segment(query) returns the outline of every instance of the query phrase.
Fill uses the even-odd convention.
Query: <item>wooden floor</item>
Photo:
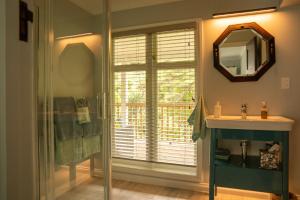
[[[156,186],[135,183],[123,181],[115,180],[113,182],[113,200],[208,200],[208,196],[206,194],[190,191],[171,188]],[[102,179],[90,178],[90,179],[82,183],[75,188],[57,198],[57,200],[103,200],[103,194]],[[224,194],[214,198],[217,200],[257,200],[259,199],[246,197]]]

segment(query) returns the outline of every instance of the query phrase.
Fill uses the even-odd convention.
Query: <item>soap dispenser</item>
[[[221,108],[222,110],[220,102],[221,101],[217,101],[216,105],[214,107],[214,117],[216,118],[220,118],[221,116]]]
[[[241,118],[243,119],[247,119],[247,117],[248,105],[246,104],[242,104],[241,107]]]
[[[267,105],[265,101],[262,102],[261,115],[261,119],[267,119],[268,117],[268,110]]]

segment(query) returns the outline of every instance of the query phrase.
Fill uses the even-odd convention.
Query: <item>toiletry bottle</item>
[[[214,117],[216,118],[220,118],[221,116],[221,108],[222,110],[220,102],[218,100],[216,104],[214,107]]]
[[[248,108],[247,104],[242,104],[241,107],[241,118],[243,119],[247,119],[247,112]]]
[[[268,110],[267,105],[265,101],[262,102],[261,115],[261,119],[267,119],[268,117]]]

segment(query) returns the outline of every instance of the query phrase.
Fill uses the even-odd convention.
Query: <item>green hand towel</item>
[[[193,130],[192,139],[194,142],[198,140],[199,138],[204,139],[209,131],[206,126],[206,109],[203,97],[201,97],[192,113],[188,119],[188,123],[191,125],[193,125]]]

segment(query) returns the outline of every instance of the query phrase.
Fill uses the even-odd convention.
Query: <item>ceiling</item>
[[[116,11],[125,10],[142,7],[145,7],[155,5],[168,3],[180,1],[184,1],[182,0],[111,0],[112,11]],[[102,7],[102,0],[68,0],[71,2],[75,4],[84,10],[94,15],[99,14],[101,13]]]
[[[208,9],[212,9],[210,4],[214,4],[218,2],[218,0],[196,0],[192,1],[188,0],[110,0],[111,2],[112,11],[119,11],[132,9],[151,6],[176,2],[185,1],[189,3],[194,3],[196,2],[207,5]],[[103,0],[66,0],[71,2],[89,13],[95,15],[100,14],[102,10],[102,4]],[[300,0],[270,0],[270,2],[274,2],[274,5],[277,4],[276,6],[285,7],[291,6],[295,5],[300,4]],[[214,7],[220,7],[225,6],[221,3],[227,2],[225,0],[221,1],[220,0],[220,5]],[[229,1],[226,5],[226,6],[230,8],[230,3]],[[237,1],[233,0],[232,0],[231,4]],[[263,0],[262,2],[262,6],[265,1],[267,0]],[[208,4],[206,3],[209,2]]]
[[[286,7],[300,4],[300,0],[282,0],[281,7]]]

